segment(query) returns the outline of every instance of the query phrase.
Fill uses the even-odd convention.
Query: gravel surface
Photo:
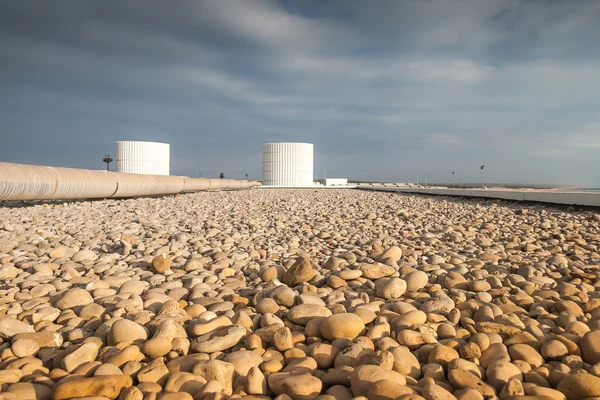
[[[592,211],[570,212],[562,209],[515,203],[453,199],[351,190],[270,189],[233,192],[208,192],[170,197],[0,207],[0,400],[91,398],[96,399],[314,399],[435,400],[600,399],[600,216]]]

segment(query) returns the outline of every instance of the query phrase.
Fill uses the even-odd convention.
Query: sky
[[[261,178],[263,142],[296,141],[315,143],[315,178],[334,177],[378,181],[419,181],[439,182],[456,170],[455,181],[478,182],[483,163],[487,182],[558,184],[600,186],[600,0],[543,1],[491,0],[303,0],[56,0],[50,1],[0,0],[0,161],[94,169],[104,169],[103,155],[114,154],[116,140],[158,141],[171,143],[171,174],[217,176],[221,171],[229,178]]]

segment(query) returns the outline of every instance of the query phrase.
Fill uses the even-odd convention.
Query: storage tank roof
[[[263,144],[302,144],[313,145],[313,143],[301,142],[268,142]]]
[[[148,141],[130,140],[125,140],[121,141],[116,141],[116,143],[147,143],[164,144],[169,145],[169,143],[164,142]]]

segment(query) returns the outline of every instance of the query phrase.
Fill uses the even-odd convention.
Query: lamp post
[[[455,175],[456,171],[453,170],[452,173],[452,188],[456,187],[455,186]]]
[[[112,159],[111,155],[108,154],[104,156],[103,161],[104,162],[106,163],[107,167],[107,171],[111,171],[110,170],[109,166],[112,161],[113,161],[113,157]]]
[[[485,164],[484,164],[480,166],[481,174],[481,186],[483,189],[484,185],[484,170],[486,166]]]

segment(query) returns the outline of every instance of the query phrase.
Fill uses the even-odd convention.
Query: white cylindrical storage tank
[[[116,141],[116,172],[141,174],[162,175],[170,175],[170,146],[168,143],[137,141]]]
[[[269,186],[305,187],[313,185],[313,171],[314,145],[309,143],[281,142],[283,143],[269,143],[263,144],[263,185]]]

